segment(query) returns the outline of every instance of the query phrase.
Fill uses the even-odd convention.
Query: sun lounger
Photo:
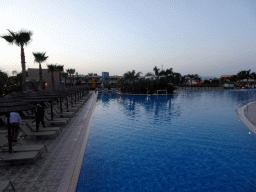
[[[14,145],[16,146],[12,146],[13,153],[14,152],[25,152],[38,151],[42,151],[44,148],[47,152],[47,147],[44,145]],[[9,147],[2,147],[2,151],[4,152],[8,152],[9,151]]]
[[[0,130],[0,134],[7,134],[8,132],[8,130]]]
[[[76,112],[80,109],[77,107],[73,107],[70,105],[69,105],[68,109],[66,105],[63,105],[63,110],[66,112]],[[58,108],[59,109],[60,109],[59,105]]]
[[[84,101],[85,102],[91,97],[92,93],[89,93],[87,94],[82,98]]]
[[[13,190],[14,192],[15,190],[15,189],[11,181],[1,180],[0,181],[0,192],[5,191],[9,186],[10,184]]]
[[[34,151],[30,152],[26,152],[4,153],[0,155],[0,161],[12,162],[13,161],[34,161],[34,163],[36,159],[41,156],[38,151]]]
[[[51,120],[50,118],[46,117],[45,118],[46,121],[44,122],[47,122],[51,124],[52,125],[57,125],[55,126],[62,125],[67,125],[68,124],[66,120],[55,120],[57,119]]]
[[[53,114],[54,118],[63,119],[69,119],[74,116],[74,112],[66,112],[60,113],[58,109],[54,107],[53,110]],[[50,113],[52,112],[48,111],[49,117],[50,115]]]
[[[71,103],[69,101],[68,109],[66,103],[63,103],[62,107],[64,111],[71,112],[77,112],[79,109],[79,107],[72,107]],[[61,109],[59,108],[61,107],[57,106],[58,109]]]
[[[39,128],[40,133],[42,130],[43,132],[46,131],[57,131],[62,132],[61,128],[59,127],[48,127],[44,128]],[[34,122],[28,120],[26,121],[24,121],[28,126],[31,130],[33,132],[37,131],[36,130],[36,125],[32,123]]]
[[[69,118],[74,116],[75,114],[75,112],[63,112],[61,113],[59,109],[55,106],[53,109],[53,110],[55,114],[56,115],[57,115],[61,117],[68,117]]]
[[[56,121],[65,121],[68,125],[69,121],[69,118],[64,118],[60,117],[60,118],[53,117],[53,120]],[[46,113],[45,114],[45,118],[49,121],[51,121],[51,115]]]
[[[1,117],[0,115],[0,119],[7,125],[7,120],[6,116],[2,115]]]
[[[14,146],[12,146],[13,153],[14,152],[21,152],[36,151],[40,151],[44,149],[47,151],[47,149],[45,145],[23,145],[19,143],[20,144],[18,144]],[[9,147],[4,147],[4,144],[8,143],[8,141],[6,137],[4,136],[6,135],[0,134],[0,147],[2,150],[2,152],[7,152],[9,151]]]
[[[24,133],[25,134],[24,137],[29,136],[43,137],[50,136],[54,136],[59,135],[59,132],[57,131],[53,131],[37,132],[31,132],[31,131],[26,125],[22,124],[19,125],[19,126]]]
[[[23,111],[21,112],[23,115],[23,117],[21,118],[26,119],[34,119],[35,117],[35,115],[31,115],[26,112],[27,111]]]

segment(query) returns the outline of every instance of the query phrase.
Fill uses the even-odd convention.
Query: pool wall
[[[90,127],[95,106],[97,99],[98,93],[94,93],[90,99],[86,104],[86,105],[80,113],[78,119],[76,120],[80,122],[75,124],[80,126],[74,127],[74,133],[75,131],[78,135],[77,139],[74,139],[75,144],[75,148],[72,154],[72,158],[69,162],[67,166],[67,168],[64,175],[63,176],[57,191],[60,192],[72,191],[76,191],[76,189],[82,164],[86,146],[90,130]]]
[[[255,104],[256,102],[251,102],[247,104],[242,106],[241,107],[237,109],[237,112],[241,120],[247,127],[249,129],[255,134],[256,134],[256,127],[252,124],[253,123],[249,121],[245,114],[245,111],[246,109],[248,114],[253,113],[254,113],[255,109]],[[253,107],[248,107],[251,106]]]

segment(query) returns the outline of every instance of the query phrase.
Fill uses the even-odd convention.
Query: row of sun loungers
[[[13,151],[10,154],[7,146],[3,145],[8,142],[7,137],[6,139],[6,134],[0,134],[0,161],[12,162],[15,161],[31,161],[35,162],[38,157],[42,157],[40,152],[44,149],[47,151],[46,145],[21,145],[19,141],[15,146],[12,146]],[[22,118],[22,124],[20,124],[20,128],[23,133],[20,138],[32,137],[39,138],[55,138],[62,133],[61,127],[57,127],[47,126],[47,128],[40,128],[38,132],[36,130],[35,120],[31,119],[34,116],[25,112],[24,115],[28,115],[24,118]],[[45,109],[45,118],[46,124],[51,125],[65,125],[69,123],[71,119],[75,114],[76,109],[77,112],[81,106],[88,100],[91,95],[89,92],[84,98],[84,99],[77,102],[76,107],[70,107],[68,108],[74,110],[73,112],[68,112],[64,102],[63,107],[63,113],[60,113],[59,106],[55,104],[53,107],[54,116],[54,120],[52,120],[49,114],[49,110]],[[6,117],[0,116],[1,119],[7,124]],[[49,103],[46,103],[46,106],[50,108]]]
[[[13,152],[18,152],[35,151],[42,151],[44,148],[47,152],[47,149],[45,145],[23,145],[19,143],[20,144],[18,144],[14,146],[13,147]],[[0,150],[1,148],[3,152],[4,152],[9,150],[7,146],[4,146],[4,144],[8,142],[7,138],[2,134],[0,134]]]

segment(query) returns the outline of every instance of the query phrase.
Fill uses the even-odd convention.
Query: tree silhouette
[[[65,84],[66,87],[66,80],[68,77],[68,73],[67,72],[63,72],[62,74],[61,72],[61,76],[64,78]]]
[[[41,89],[43,89],[42,78],[42,72],[41,63],[47,60],[48,56],[45,56],[46,52],[45,53],[41,52],[36,52],[34,53],[33,54],[35,59],[34,61],[38,63],[39,63],[39,83],[41,87]]]
[[[59,74],[59,87],[61,84],[61,73],[63,73],[64,65],[57,65],[56,67],[57,71]]]
[[[16,33],[17,32],[11,32],[13,31],[9,30],[8,29],[9,33],[10,34],[1,36],[1,38],[5,39],[8,43],[13,44],[13,43],[20,47],[21,47],[21,63],[22,67],[23,81],[22,92],[26,91],[26,72],[25,59],[24,46],[28,45],[31,41],[31,36],[34,34],[30,31],[28,31],[22,30]]]
[[[51,72],[52,84],[52,89],[54,89],[54,77],[53,73],[56,72],[57,72],[58,68],[57,70],[57,65],[55,64],[56,65],[50,64],[52,65],[47,65],[48,69],[48,72]]]
[[[70,76],[70,86],[71,84],[73,88],[72,76],[75,72],[75,69],[68,69],[66,70],[67,72]]]

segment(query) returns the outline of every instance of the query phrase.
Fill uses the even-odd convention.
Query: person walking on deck
[[[44,114],[44,107],[43,107],[39,104],[37,104],[35,115],[36,119],[36,128],[37,132],[39,129],[39,127],[40,121],[42,125],[45,129]]]
[[[11,111],[10,116],[9,122],[11,126],[11,135],[13,144],[14,146],[17,142],[17,139],[18,135],[19,125],[21,122],[21,118],[19,113],[17,112],[12,112]]]

